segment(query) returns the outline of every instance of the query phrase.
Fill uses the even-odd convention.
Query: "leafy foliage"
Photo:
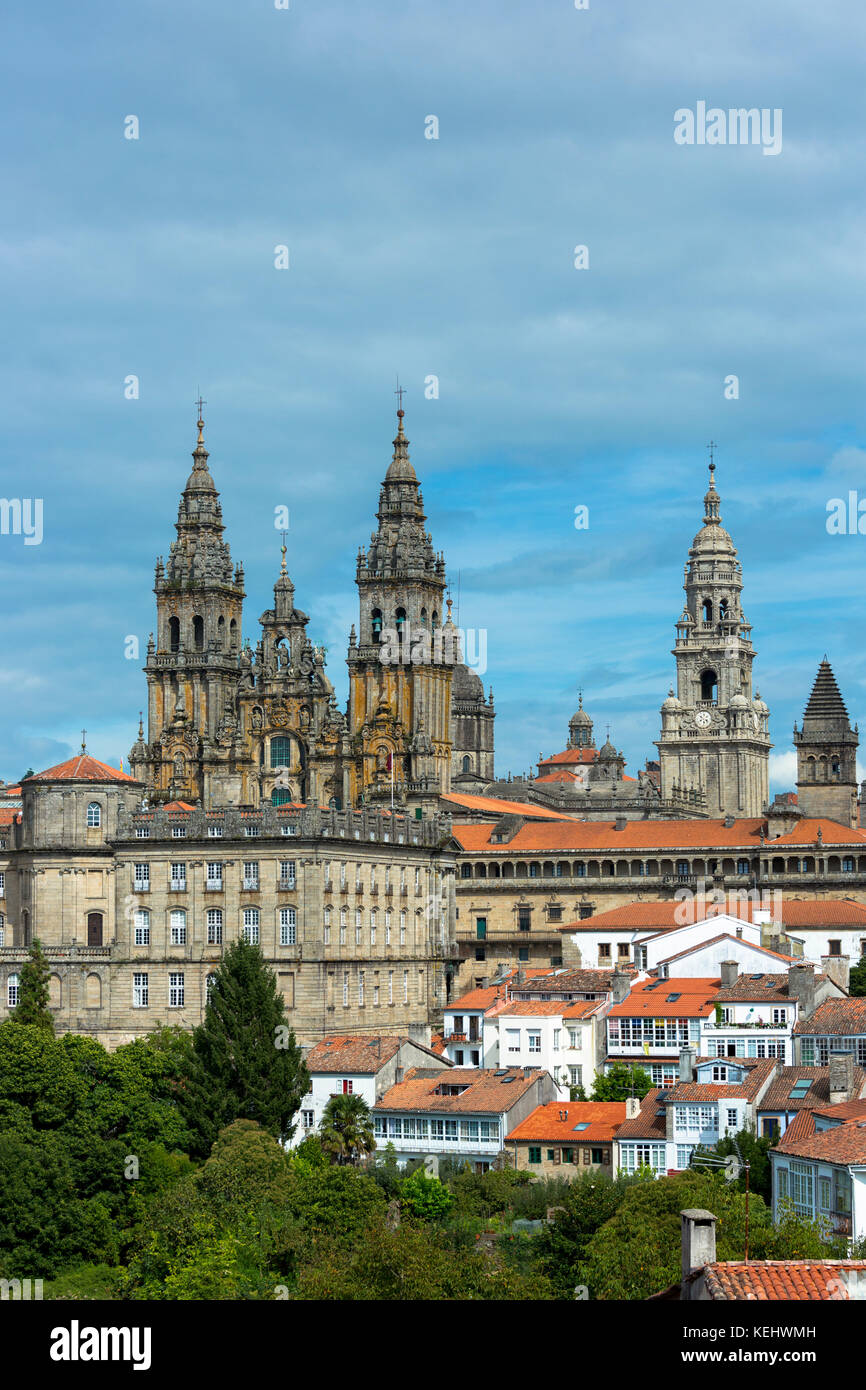
[[[652,1087],[652,1080],[649,1072],[640,1067],[632,1067],[620,1062],[613,1064],[607,1074],[597,1073],[590,1099],[594,1101],[623,1101],[632,1096],[643,1099]]]
[[[852,968],[850,972],[849,983],[849,995],[860,997],[866,995],[866,954],[860,960],[857,965]]]
[[[34,938],[28,953],[28,957],[21,969],[19,979],[19,1002],[12,1015],[17,1023],[45,1028],[53,1034],[54,1022],[49,1006],[49,967],[38,938]]]
[[[358,1094],[340,1094],[331,1096],[325,1107],[320,1125],[320,1140],[322,1148],[336,1163],[351,1163],[374,1151],[376,1146],[370,1109],[363,1097]]]
[[[451,1194],[437,1177],[428,1176],[423,1169],[418,1169],[402,1182],[399,1189],[401,1208],[410,1215],[426,1221],[441,1221],[454,1205],[454,1200]]]

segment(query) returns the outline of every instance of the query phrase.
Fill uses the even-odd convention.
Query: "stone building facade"
[[[662,727],[658,743],[663,799],[679,788],[697,787],[705,794],[708,816],[761,816],[769,801],[769,711],[758,692],[752,693],[752,665],[755,653],[741,604],[742,568],[730,536],[721,524],[720,503],[711,462],[709,487],[704,499],[704,525],[694,539],[685,570],[686,603],[676,626],[676,695],[672,689],[661,707]]]
[[[822,659],[805,712],[801,731],[795,724],[793,737],[797,753],[798,772],[797,779],[798,806],[803,815],[826,818],[855,827],[860,821],[856,761],[859,738],[857,726],[851,728],[849,717],[830,665],[826,658]]]
[[[0,952],[0,1020],[16,1002],[16,980],[30,941],[38,935],[48,959],[57,1029],[92,1034],[111,1047],[167,1022],[190,1028],[202,1021],[209,982],[228,944],[242,935],[261,946],[285,999],[288,1018],[302,1044],[334,1032],[398,1033],[427,1042],[447,1000],[449,963],[455,954],[454,845],[447,816],[414,817],[371,809],[345,813],[293,805],[201,810],[179,803],[142,809],[143,784],[84,755],[22,782],[23,813],[8,860],[5,885],[10,925]]]

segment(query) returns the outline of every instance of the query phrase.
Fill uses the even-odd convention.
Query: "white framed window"
[[[257,945],[259,941],[260,914],[258,908],[245,908],[243,911],[243,939],[249,944]]]
[[[303,1110],[301,1113],[302,1119],[303,1130],[310,1131],[314,1128],[314,1110]],[[376,1123],[380,1123],[378,1119]]]
[[[726,1113],[726,1124],[728,1129],[732,1131],[736,1131],[737,1125],[738,1113],[736,1108],[727,1108]]]
[[[385,923],[385,945],[391,945],[391,914],[390,910],[386,910],[384,915]]]
[[[258,861],[245,861],[243,865],[243,888],[246,890],[258,890],[259,886],[259,866]]]
[[[364,1006],[365,1000],[365,972],[363,969],[358,971],[358,1002],[359,1006]]]
[[[388,975],[388,1003],[392,1005],[394,1001],[393,994],[393,978],[394,972],[389,970]]]
[[[137,946],[146,946],[150,945],[150,912],[146,909],[135,909],[134,914],[134,944]]]
[[[787,1023],[788,1012],[786,1007],[773,1007],[771,1016],[773,1024],[785,1026]]]
[[[528,1042],[528,1051],[531,1053],[541,1053],[541,1034],[540,1030],[529,1029],[527,1032]]]
[[[207,890],[214,891],[221,891],[223,887],[223,865],[221,861],[207,861],[206,880]]]
[[[148,863],[136,863],[134,866],[134,891],[139,892],[149,891],[150,885],[150,867]]]
[[[569,1084],[574,1086],[578,1086],[582,1085],[582,1065],[568,1066]]]
[[[343,946],[346,942],[347,912],[345,908],[340,908],[339,919],[339,944]]]
[[[665,1144],[642,1143],[632,1144],[622,1143],[621,1148],[621,1158],[622,1166],[626,1172],[634,1172],[641,1167],[651,1167],[656,1173],[664,1171],[665,1165]]]
[[[399,925],[400,935],[399,942],[401,946],[405,945],[406,937],[406,914],[405,910],[401,910],[400,915],[400,921]]]
[[[254,838],[259,836],[260,832],[260,827],[257,825],[247,825],[245,828],[245,836],[248,838]]]
[[[330,887],[332,882],[331,875],[331,865],[330,861],[323,861],[323,879],[325,887]]]
[[[135,837],[138,839],[146,839],[150,838],[150,826],[137,826],[135,830]]]
[[[171,836],[176,839],[185,838],[187,834],[186,826],[173,826],[171,830]]]
[[[362,911],[359,907],[355,912],[355,944],[358,945],[361,943],[362,931]]]
[[[377,913],[376,909],[372,909],[370,913],[370,944],[373,948],[376,944],[377,918]]]
[[[280,936],[280,946],[296,945],[296,909],[293,907],[281,908],[279,914]]]
[[[349,1001],[349,976],[348,972],[344,972],[343,979],[343,1005],[348,1007]]]
[[[677,1158],[677,1169],[682,1170],[688,1169],[695,1146],[687,1144],[678,1144],[676,1148]]]
[[[409,974],[408,970],[404,970],[403,975],[403,1000],[404,1004],[409,1003]]]
[[[149,1005],[149,977],[147,972],[135,972],[133,975],[133,1008],[147,1008]]]
[[[414,892],[416,896],[420,894],[421,890],[421,869],[416,867],[414,879]]]
[[[223,838],[223,826],[216,824],[209,824],[207,828],[207,834],[208,838]]]
[[[373,988],[373,1003],[374,1007],[378,1007],[380,1002],[380,989],[378,981],[378,976],[375,976],[375,982]]]
[[[342,860],[339,867],[340,869],[339,879],[341,888],[346,887],[346,863]]]
[[[295,888],[296,884],[296,861],[280,861],[280,886],[291,890]]]
[[[789,1167],[789,1194],[796,1211],[800,1214],[810,1219],[814,1216],[814,1170],[810,1164],[791,1160]]]
[[[186,911],[182,909],[175,909],[170,912],[170,945],[186,945]]]
[[[819,1208],[822,1212],[826,1212],[830,1210],[830,1201],[831,1183],[829,1177],[823,1176],[818,1178],[818,1192]]]
[[[184,974],[181,972],[169,972],[169,1006],[180,1008],[184,1007],[185,999],[185,987]]]
[[[520,1049],[520,1029],[505,1029],[506,1051],[510,1053],[519,1053]]]
[[[170,867],[170,889],[173,891],[185,891],[187,886],[186,875],[186,863],[172,863]]]
[[[10,1009],[16,1008],[19,1002],[19,976],[16,974],[11,974],[7,980],[7,1008]]]
[[[100,827],[102,822],[102,810],[99,802],[92,802],[87,806],[86,821],[87,828],[93,828]]]
[[[207,912],[207,941],[209,945],[221,945],[223,940],[223,913],[221,909],[209,909]]]
[[[284,836],[297,836],[297,825],[290,822],[288,823],[283,823],[281,830]]]
[[[561,1029],[553,1029],[553,1051],[560,1051]]]
[[[371,891],[376,891],[376,865],[372,864],[370,867],[370,885]]]
[[[330,943],[331,919],[331,910],[329,906],[323,909],[323,940],[326,945]]]

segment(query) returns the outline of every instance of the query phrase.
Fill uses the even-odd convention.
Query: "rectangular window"
[[[186,945],[186,912],[183,910],[173,910],[170,914],[170,941],[171,945]]]
[[[538,1030],[528,1030],[528,1051],[531,1053],[541,1053],[541,1032]]]
[[[323,910],[323,938],[324,944],[330,944],[330,933],[331,911],[330,907]]]
[[[818,1184],[819,1207],[822,1212],[826,1212],[830,1210],[830,1195],[831,1185],[829,1177],[819,1177]]]
[[[222,890],[223,886],[223,864],[219,861],[211,861],[207,863],[206,889],[212,891]]]
[[[176,826],[171,829],[172,838],[186,838],[186,828],[182,826]]]
[[[772,1010],[772,1022],[777,1025],[786,1025],[787,1021],[787,1009],[783,1007],[774,1007]]]
[[[284,823],[281,828],[282,834],[284,836],[296,836],[298,832],[296,823]]]
[[[572,1066],[568,1067],[569,1075],[569,1084],[575,1086],[580,1086],[582,1083],[582,1065]]]
[[[362,937],[362,913],[361,909],[356,909],[355,914],[355,944],[360,946]]]
[[[346,886],[346,866],[345,862],[340,862],[340,873],[339,877],[340,883],[340,887],[343,888]]]
[[[738,1113],[736,1108],[727,1108],[727,1117],[726,1121],[728,1129],[735,1132],[737,1127]]]
[[[553,1051],[559,1051],[560,1049],[561,1029],[554,1029],[553,1034]]]
[[[296,909],[292,907],[280,909],[279,915],[280,935],[280,946],[291,946],[296,944]]]
[[[539,1165],[541,1162],[541,1150],[540,1146],[529,1146],[528,1153],[528,1162],[532,1165]]]
[[[385,945],[391,945],[391,911],[386,911],[384,915],[385,927]]]
[[[358,1006],[364,1006],[365,1000],[365,970],[359,970],[358,975]]]
[[[814,1215],[813,1182],[813,1167],[809,1164],[791,1160],[789,1167],[790,1196],[796,1211],[810,1220]]]
[[[148,972],[136,972],[133,976],[133,1007],[138,1008],[147,1008],[149,1001]]]
[[[678,1144],[676,1149],[677,1157],[677,1170],[683,1170],[689,1167],[691,1157],[695,1146],[686,1144]]]
[[[609,961],[611,958],[611,943],[599,943],[598,952],[599,961]]]
[[[247,825],[245,828],[245,836],[248,838],[254,838],[259,836],[260,828],[258,825]]]
[[[487,933],[487,921],[486,917],[476,917],[476,939],[485,941]]]
[[[370,944],[373,948],[376,944],[377,920],[377,912],[374,908],[370,913]]]
[[[134,866],[134,890],[138,892],[149,891],[150,883],[150,867],[148,863],[136,863]]]
[[[349,1001],[349,975],[346,971],[343,976],[343,1005],[348,1007]]]
[[[409,1002],[409,987],[408,982],[409,978],[409,974],[408,970],[404,970],[403,975],[403,1000],[404,1004]]]
[[[431,1139],[444,1140],[444,1120],[434,1118],[430,1122]]]
[[[788,1192],[788,1169],[780,1167],[776,1169],[777,1185],[777,1195],[779,1199],[787,1198]]]
[[[520,1029],[505,1029],[506,1049],[509,1053],[519,1053],[520,1049]]]
[[[388,1003],[392,1005],[394,1001],[393,996],[393,971],[389,971],[388,976]]]
[[[400,913],[400,923],[399,928],[400,932],[399,943],[401,946],[405,945],[406,939],[406,913],[404,909]]]
[[[828,940],[828,951],[831,956],[841,955],[841,940],[835,939]]]
[[[246,890],[258,890],[259,886],[259,865],[257,861],[245,861],[243,867],[243,888]]]
[[[243,910],[243,939],[249,944],[255,945],[259,944],[259,938],[260,916],[258,908],[247,908]]]
[[[136,839],[145,839],[150,838],[150,828],[147,826],[138,826],[136,829]]]
[[[223,938],[223,914],[221,909],[209,909],[207,912],[207,940],[209,945],[221,945]]]
[[[579,919],[584,920],[590,918],[593,914],[593,905],[590,903],[581,903],[578,905]],[[585,865],[578,866],[585,870]]]
[[[294,889],[296,884],[296,861],[280,861],[280,887],[287,889]]]
[[[185,986],[184,983],[184,974],[179,972],[170,972],[169,977],[169,1006],[181,1008],[184,1007]]]
[[[136,946],[146,946],[150,944],[150,916],[148,911],[140,909],[134,912],[134,942]]]
[[[531,907],[518,906],[518,929],[523,932],[528,932],[531,928]]]
[[[208,838],[223,838],[223,825],[211,824],[207,828],[207,832]]]
[[[518,963],[527,963],[530,958],[529,947],[518,948]]]
[[[445,1140],[451,1142],[456,1142],[458,1138],[458,1122],[455,1120],[445,1120]]]

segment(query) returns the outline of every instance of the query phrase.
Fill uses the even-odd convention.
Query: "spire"
[[[417,483],[417,477],[409,457],[408,448],[409,442],[405,434],[403,423],[405,413],[401,405],[397,411],[398,425],[397,434],[393,441],[393,451],[392,461],[386,475],[386,482],[395,481],[404,481]],[[401,399],[403,388],[397,388]]]
[[[719,509],[720,499],[715,487],[714,475],[716,467],[714,460],[714,450],[717,446],[711,440],[707,447],[710,453],[709,474],[709,485],[708,490],[704,497],[704,504],[705,510],[704,525],[720,525],[721,521]]]
[[[809,700],[804,714],[803,725],[804,733],[807,728],[807,720],[810,725],[825,725],[829,722],[837,723],[849,728],[849,715],[826,654],[820,664]]]

